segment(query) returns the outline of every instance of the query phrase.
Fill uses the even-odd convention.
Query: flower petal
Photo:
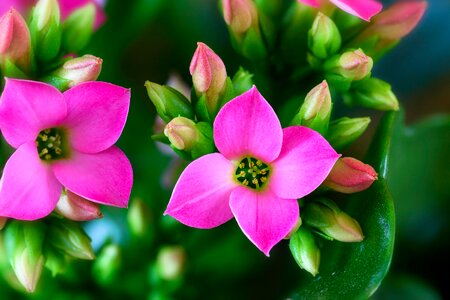
[[[291,230],[297,223],[299,216],[299,207],[296,199],[283,199],[278,197],[269,189],[263,192],[257,192],[245,187],[238,187],[231,193],[230,200],[230,207],[240,227],[244,233],[250,240],[254,244],[268,257],[271,248],[288,235]]]
[[[25,80],[9,79],[7,77],[4,90],[0,100],[0,127],[5,138],[8,143],[15,148],[27,142],[34,141],[41,130],[54,127],[60,123],[66,117],[67,109],[62,95],[57,89],[50,85],[44,83]]]
[[[214,123],[214,140],[219,151],[228,159],[237,159],[247,155],[263,160],[266,163],[273,161],[279,154],[282,142],[282,128],[277,116],[272,108],[254,86],[253,88],[225,104],[219,112]]]
[[[109,148],[117,141],[121,134],[125,124],[130,103],[130,91],[122,87],[104,82],[88,82],[77,85],[63,94],[67,104],[68,115],[65,124],[69,129],[70,133],[69,137],[72,147],[78,151],[86,153],[95,153],[100,152]]]
[[[76,194],[91,201],[107,205],[122,207],[127,207],[132,186],[133,176],[131,165],[124,153],[118,148],[114,146],[106,150],[95,154],[87,154],[73,151],[71,159],[55,161],[52,166],[56,177],[67,189]]]
[[[197,228],[209,229],[220,225],[226,222],[232,218],[232,214],[229,205],[229,195],[236,186],[233,180],[233,174],[234,168],[233,164],[219,153],[214,153],[203,156],[188,165],[181,175],[176,184],[167,208],[164,214],[169,215],[186,225]]]
[[[366,21],[370,21],[371,17],[379,13],[382,8],[382,4],[377,1],[373,0],[329,0],[339,8],[344,11],[348,13],[358,17]]]
[[[310,6],[318,8],[321,4],[320,1],[316,0],[298,0],[298,2],[303,3]]]
[[[5,217],[23,220],[34,220],[45,217],[52,212],[56,205],[61,194],[62,187],[53,174],[49,164],[44,163],[39,157],[37,151],[34,141],[21,145],[12,155],[6,163],[0,185],[0,216]]]
[[[276,195],[282,198],[287,198],[294,199],[301,198],[315,190],[325,179],[340,156],[318,132],[302,126],[294,126],[283,129],[283,146],[279,157],[272,165],[272,173],[269,179],[269,183],[271,188]]]

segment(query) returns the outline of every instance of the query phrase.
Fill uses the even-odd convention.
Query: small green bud
[[[34,46],[36,57],[41,61],[47,62],[55,58],[59,54],[61,42],[62,31],[60,21],[60,9],[57,0],[39,0],[36,5],[31,18],[30,29],[32,40]]]
[[[320,12],[319,12],[316,17],[310,30],[308,36],[308,46],[312,54],[318,58],[325,59],[330,56],[336,53],[340,49],[341,45],[341,36],[337,27],[331,19],[327,16]]]
[[[232,81],[234,89],[235,95],[239,95],[247,91],[254,85],[253,79],[253,74],[252,74],[241,67],[240,67],[238,71],[233,77]]]
[[[151,212],[149,207],[143,200],[139,198],[135,198],[131,203],[128,211],[127,218],[128,223],[131,233],[139,237],[145,236],[148,232],[152,218]]]
[[[12,267],[19,281],[25,288],[30,293],[34,291],[37,283],[39,281],[43,268],[45,259],[43,253],[43,245],[45,237],[46,226],[41,222],[24,222],[15,220],[11,220],[5,229],[4,234],[4,241],[7,256]]]
[[[156,270],[160,277],[166,280],[173,280],[179,278],[184,270],[186,259],[186,253],[183,247],[179,246],[166,246],[162,247],[158,253],[156,260]]]
[[[361,136],[366,130],[371,120],[369,117],[354,118],[342,117],[344,118],[337,119],[331,122],[328,130],[327,139],[334,149],[342,149],[348,146]]]
[[[330,58],[324,65],[324,69],[328,72],[332,72],[340,75],[352,81],[355,80],[355,81],[360,80],[370,75],[373,66],[373,62],[372,58],[366,55],[361,49],[358,49],[353,51],[348,51],[340,55]]]
[[[109,285],[114,282],[117,277],[119,273],[120,268],[122,264],[122,259],[121,250],[118,245],[111,244],[104,247],[100,252],[97,258],[94,262],[93,266],[92,271],[93,276],[97,282],[105,286]]]
[[[343,95],[345,103],[349,105],[358,105],[363,106],[369,108],[380,110],[399,110],[399,104],[397,98],[391,89],[390,85],[384,81],[376,78],[368,78],[368,79],[357,82],[354,83],[351,90],[347,93]]]
[[[77,53],[86,47],[93,33],[95,17],[96,13],[96,9],[94,4],[90,3],[81,8],[76,10],[67,18],[63,24],[63,37],[62,42],[64,49],[68,52],[72,52]]]
[[[317,228],[330,238],[343,242],[359,242],[363,240],[363,234],[360,226],[357,221],[352,218],[344,212],[340,210],[336,204],[330,200],[326,199],[319,199],[321,200],[306,204],[302,211],[302,218],[305,224]]]
[[[54,221],[51,225],[49,229],[49,242],[53,247],[70,256],[81,259],[90,260],[94,259],[95,256],[91,245],[91,241],[79,223],[63,219],[59,219]]]
[[[300,267],[300,268],[304,269],[312,275],[315,276],[318,274],[320,262],[320,251],[315,243],[313,234],[310,231],[303,227],[300,227],[295,234],[291,237],[289,245],[290,250],[295,260]]]
[[[163,120],[168,123],[174,118],[181,116],[190,119],[194,119],[194,113],[189,100],[186,97],[176,90],[168,86],[160,85],[146,80],[145,84],[147,91],[149,97],[155,106],[158,114]]]
[[[324,81],[318,85],[311,90],[307,95],[304,102],[300,108],[298,112],[291,122],[291,125],[301,125],[306,126],[323,134],[327,132],[332,106],[331,97],[327,82]]]

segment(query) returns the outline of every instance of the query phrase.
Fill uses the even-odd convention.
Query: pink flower
[[[382,8],[382,4],[377,1],[373,0],[328,0],[339,8],[344,11],[348,13],[358,17],[366,21],[369,21],[371,17],[379,13]],[[298,0],[298,1],[307,5],[312,6],[317,8],[321,6],[326,0]]]
[[[119,137],[125,124],[129,108],[130,96],[129,90],[112,84],[101,82],[88,82],[80,84],[64,93],[59,92],[56,88],[44,83],[22,80],[7,79],[4,91],[0,99],[0,127],[5,140],[16,150],[6,163],[0,183],[0,216],[24,220],[35,220],[46,216],[54,210],[64,187],[69,191],[92,202],[121,207],[127,207],[132,184],[132,171],[130,163],[122,151],[113,145]]]
[[[214,140],[220,153],[207,154],[192,162],[182,173],[175,187],[165,214],[170,215],[188,226],[207,229],[222,225],[234,216],[246,236],[263,252],[268,256],[271,248],[286,236],[296,224],[299,218],[299,210],[297,199],[305,196],[317,188],[326,178],[339,156],[322,136],[313,130],[300,126],[294,126],[283,129],[274,111],[254,86],[252,89],[227,103],[219,112],[214,123]]]
[[[88,4],[93,3],[96,8],[96,13],[95,28],[99,28],[105,21],[106,17],[103,8],[105,1],[99,0],[58,0],[61,12],[61,16],[64,21],[73,11],[78,9]],[[17,10],[23,14],[26,14],[33,5],[36,4],[37,0],[0,0],[0,15],[2,15],[8,11],[12,6]]]

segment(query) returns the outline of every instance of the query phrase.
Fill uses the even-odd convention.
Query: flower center
[[[270,174],[270,169],[268,165],[260,160],[256,159],[252,157],[247,157],[242,159],[237,168],[235,173],[235,177],[239,183],[245,186],[249,187],[253,189],[260,189],[264,186],[267,181]]]
[[[67,157],[69,152],[64,148],[65,142],[65,133],[63,129],[59,128],[49,128],[41,131],[38,135],[36,139],[36,144],[38,151],[39,156],[41,160],[48,161],[55,160]]]

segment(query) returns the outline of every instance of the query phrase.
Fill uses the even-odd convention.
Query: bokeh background
[[[164,299],[158,289],[175,289],[175,299],[275,299],[287,297],[300,277],[306,275],[296,265],[286,247],[275,247],[269,260],[247,241],[244,236],[230,233],[238,230],[234,221],[209,231],[186,228],[171,229],[180,225],[161,215],[170,197],[170,188],[163,185],[162,176],[174,157],[161,152],[151,138],[155,117],[155,110],[146,94],[144,82],[149,80],[162,84],[175,72],[191,85],[188,67],[197,41],[205,42],[224,60],[229,74],[234,74],[240,63],[231,47],[226,27],[218,8],[217,0],[108,0],[106,7],[108,21],[96,34],[86,52],[104,58],[103,70],[99,79],[132,88],[132,101],[128,122],[119,144],[131,160],[135,178],[132,201],[140,198],[148,207],[147,234],[137,239],[130,234],[128,227],[127,210],[105,209],[105,219],[86,224],[86,229],[92,238],[94,247],[99,252],[106,243],[117,243],[122,247],[121,270],[113,285],[102,285],[90,263],[75,263],[65,275],[52,279],[50,274],[45,274],[36,294],[29,298],[44,299]],[[393,149],[389,184],[396,204],[397,231],[395,249],[391,270],[374,298],[379,299],[450,299],[449,255],[450,251],[450,135],[448,117],[450,110],[450,0],[429,0],[429,7],[420,25],[391,52],[379,62],[373,72],[375,76],[390,82],[404,109],[406,123],[416,132],[409,138],[406,134]],[[183,244],[187,255],[185,275],[180,283],[158,283],[154,275],[156,257],[162,246]],[[362,158],[381,114],[370,112],[374,122],[357,147],[353,147],[348,151]],[[1,299],[28,297],[0,282]],[[437,127],[431,136],[424,128]],[[368,111],[358,111],[354,114],[369,113]],[[395,1],[384,1],[386,5]]]

